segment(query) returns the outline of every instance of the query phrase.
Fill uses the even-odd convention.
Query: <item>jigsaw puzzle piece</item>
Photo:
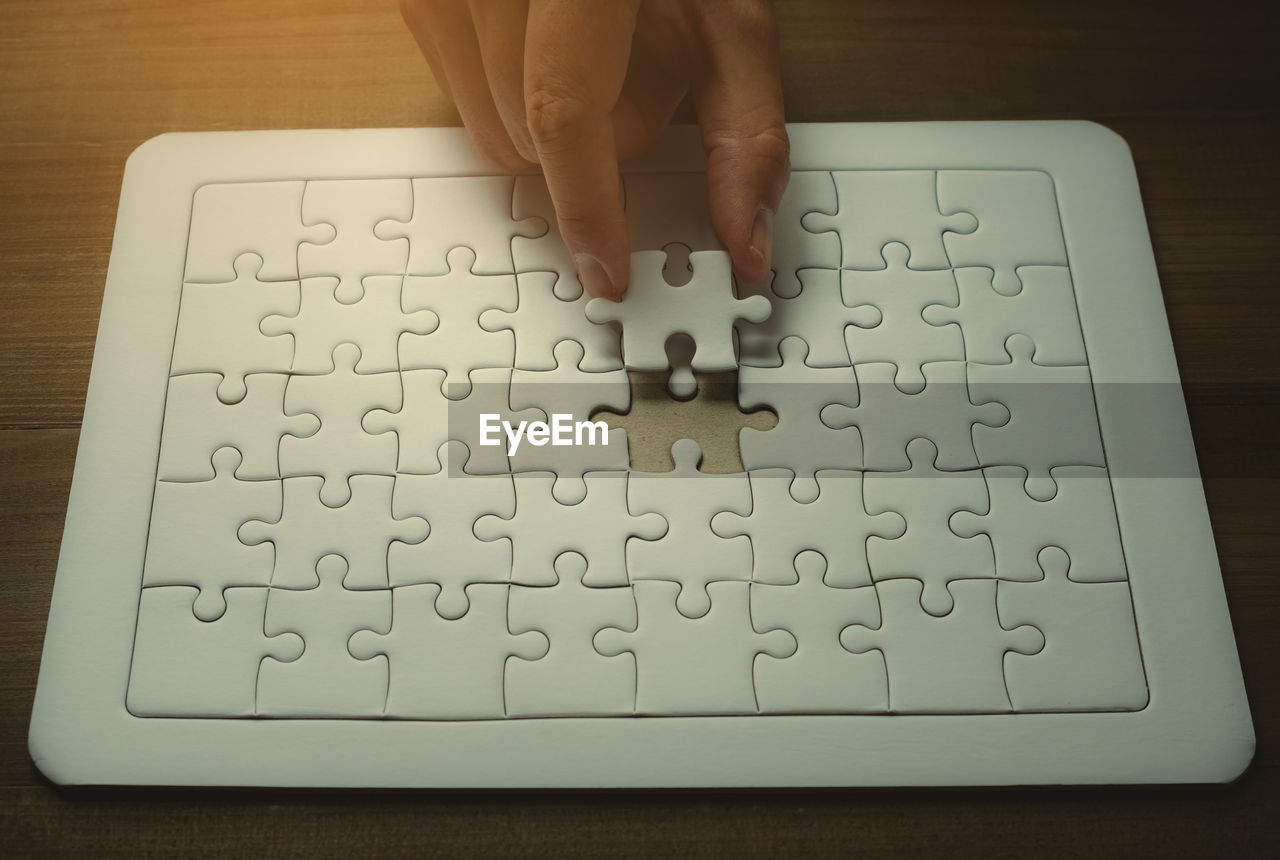
[[[170,377],[160,445],[158,480],[179,482],[206,481],[215,477],[210,457],[219,447],[234,446],[242,456],[234,475],[244,481],[261,481],[280,477],[279,444],[284,435],[304,437],[319,431],[319,420],[312,414],[290,416],[285,414],[284,397],[288,377],[284,374],[251,374],[245,378],[246,395],[237,402],[228,406],[216,394],[223,377],[216,374],[190,374]]]
[[[282,488],[279,479],[263,481],[239,481],[233,476],[242,458],[235,448],[223,447],[214,452],[211,460],[215,475],[212,480],[192,483],[156,482],[143,574],[143,586],[191,585],[200,590],[192,610],[200,621],[215,621],[225,610],[224,589],[235,586],[266,586],[271,582],[274,555],[268,546],[246,546],[237,539],[237,530],[246,518],[279,519],[282,508]]]
[[[1058,491],[1050,501],[1035,501],[1025,493],[1026,470],[1018,467],[990,467],[983,471],[991,504],[986,512],[959,511],[950,518],[951,531],[964,538],[986,533],[993,544],[997,578],[1012,581],[1036,581],[1043,576],[1037,557],[1044,547],[1055,546],[1069,556],[1072,580],[1083,582],[1110,582],[1128,579],[1110,480],[1106,469],[1091,467],[1056,467],[1052,473]]]
[[[682,438],[671,447],[674,471],[655,473],[631,472],[627,484],[627,504],[633,515],[659,514],[667,523],[667,532],[657,539],[629,539],[626,544],[626,570],[631,581],[663,580],[675,583],[679,590],[678,611],[690,618],[704,617],[710,606],[709,583],[724,580],[748,581],[751,577],[751,544],[745,536],[723,538],[711,529],[712,518],[721,511],[730,511],[746,516],[751,510],[751,490],[747,474],[710,474],[698,470],[702,451],[696,442]]]
[[[1068,264],[1052,178],[1045,172],[1032,170],[968,171],[944,170],[938,173],[938,198],[942,211],[972,212],[978,219],[977,229],[967,233],[953,232],[943,238],[950,264],[955,267],[986,266],[994,269],[993,289],[1005,296],[1016,296],[1021,289],[1016,270],[1024,266],[1064,266]]]
[[[373,235],[382,240],[409,239],[408,274],[412,276],[440,276],[457,269],[454,263],[445,261],[459,247],[469,248],[475,256],[474,264],[467,267],[479,275],[514,274],[511,243],[515,236],[534,237],[544,234],[548,225],[537,218],[512,221],[514,176],[469,176],[413,178],[413,213],[407,222],[391,218],[376,222]]]
[[[302,655],[288,663],[269,658],[262,661],[257,688],[257,714],[270,716],[358,718],[380,716],[385,708],[388,685],[387,665],[381,661],[357,661],[348,650],[348,641],[358,629],[387,634],[392,623],[390,590],[353,590],[343,586],[349,567],[341,555],[326,555],[317,564],[315,581],[308,589],[271,589],[266,603],[265,632],[269,636],[290,632],[301,636],[305,644]]]
[[[401,406],[401,381],[398,373],[357,373],[361,352],[354,344],[342,344],[332,351],[334,370],[330,373],[310,376],[296,375],[290,377],[285,393],[285,412],[290,415],[313,414],[320,420],[319,430],[308,438],[284,437],[280,444],[280,467],[283,477],[320,476],[323,480],[320,496],[322,502],[331,507],[346,504],[351,495],[349,480],[356,475],[395,475],[398,455],[395,436],[367,434],[362,425],[364,415],[375,408],[398,410]]]
[[[1079,583],[1068,577],[1071,562],[1058,547],[1047,547],[1038,554],[1044,578],[1031,582],[1000,582],[997,587],[997,607],[1001,626],[1032,625],[1044,633],[1045,649],[1031,657],[1017,652],[1006,659],[1005,676],[1014,711],[1025,712],[1045,711],[1142,710],[1150,701],[1128,582]]]
[[[910,250],[908,263],[912,269],[947,269],[951,266],[944,243],[944,233],[971,234],[979,225],[971,213],[939,208],[938,175],[935,171],[913,170],[866,170],[862,171],[838,171],[833,174],[839,208],[833,216],[815,211],[803,217],[803,227],[814,232],[834,231],[838,236],[842,254],[840,266],[845,269],[880,269],[884,267],[883,250],[889,243],[901,243]]]
[[[288,372],[292,366],[294,351],[293,339],[283,335],[269,336],[261,330],[260,324],[265,317],[278,314],[296,314],[300,304],[300,286],[297,280],[276,283],[258,280],[263,259],[255,254],[243,254],[235,258],[234,280],[223,283],[184,283],[170,370],[171,375],[198,373],[219,373],[223,378],[218,388],[218,397],[225,403],[236,403],[246,395],[246,376],[259,372]]]
[[[402,333],[426,335],[435,331],[439,324],[439,318],[429,310],[422,310],[409,314],[401,311],[402,275],[370,276],[365,279],[362,297],[349,304],[339,300],[334,289],[342,289],[337,278],[309,278],[302,281],[300,311],[294,316],[271,315],[261,321],[261,330],[266,336],[292,334],[294,343],[292,371],[299,374],[322,374],[333,370],[332,353],[342,343],[353,343],[360,348],[359,373],[394,372],[398,370],[398,342]]]
[[[875,271],[841,271],[841,282],[845,303],[855,308],[865,305],[874,306],[882,315],[880,323],[870,328],[848,327],[844,329],[849,359],[854,365],[875,362],[891,362],[897,367],[895,382],[905,393],[915,393],[924,387],[923,365],[934,362],[965,360],[964,345],[959,325],[937,326],[927,324],[921,315],[925,307],[932,304],[958,305],[958,293],[954,276],[950,271],[916,271],[907,267],[907,247],[895,241],[884,248],[885,268]]]
[[[793,298],[803,290],[800,269],[838,269],[841,264],[841,249],[839,236],[832,231],[814,232],[804,228],[803,219],[810,214],[834,217],[838,211],[836,189],[832,175],[824,171],[796,171],[791,173],[789,182],[773,220],[772,281],[770,285],[773,293],[782,298]]]
[[[127,710],[135,716],[200,717],[249,717],[255,715],[255,700],[259,666],[265,657],[286,661],[299,658],[304,648],[302,638],[291,632],[269,637],[264,631],[267,587],[233,587],[225,591],[226,611],[214,621],[202,621],[191,611],[198,589],[185,586],[143,587],[139,600],[138,617],[126,701]]]
[[[672,243],[679,243],[694,251],[720,251],[724,248],[713,228],[709,210],[705,172],[690,173],[629,173],[622,176],[625,203],[624,207],[632,249],[661,249]],[[632,270],[634,279],[635,266],[633,262]]]
[[[451,440],[441,447],[439,456],[446,469],[430,475],[398,475],[391,509],[394,516],[412,521],[425,520],[429,533],[424,541],[392,543],[386,557],[391,587],[432,584],[438,587],[440,599],[434,611],[444,618],[459,618],[467,612],[467,587],[475,583],[507,583],[511,577],[512,553],[510,540],[481,541],[473,530],[476,520],[486,513],[509,519],[516,514],[516,492],[510,475],[472,475],[466,473],[468,450],[462,442]]]
[[[574,301],[565,301],[557,297],[552,288],[557,279],[553,272],[533,271],[516,273],[518,300],[515,312],[498,309],[484,310],[479,317],[479,326],[487,332],[512,331],[515,339],[515,369],[532,371],[553,370],[556,366],[555,345],[566,338],[581,343],[584,353],[580,366],[584,371],[599,372],[618,370],[623,368],[618,332],[612,328],[593,324],[583,314],[588,299],[584,296]]]
[[[776,367],[781,363],[780,343],[788,337],[799,336],[808,344],[809,352],[805,362],[814,367],[850,367],[849,351],[846,341],[846,327],[853,326],[866,329],[880,325],[883,317],[879,309],[869,305],[852,308],[845,305],[842,296],[841,273],[837,270],[805,268],[798,272],[798,287],[788,299],[765,292],[765,296],[771,300],[773,310],[768,319],[758,324],[738,324],[740,364],[745,366]]]
[[[883,655],[888,675],[889,708],[892,713],[1004,713],[1012,709],[1002,669],[1008,653],[1035,654],[1044,647],[1045,637],[1037,627],[1023,624],[1011,630],[1001,627],[996,612],[996,581],[964,580],[950,583],[955,606],[949,614],[938,618],[921,609],[921,581],[913,579],[896,579],[875,584],[882,619],[878,629],[856,624],[841,630],[840,644],[855,655],[877,650]]]
[[[407,270],[410,244],[406,238],[381,239],[374,234],[375,224],[388,218],[407,222],[413,215],[413,191],[410,179],[339,180],[308,181],[302,196],[301,214],[304,225],[331,225],[336,233],[330,242],[319,244],[304,240],[297,248],[298,273],[304,279],[319,276],[337,277],[336,296],[341,303],[351,304],[360,299],[366,288],[362,283],[366,276],[403,275]]]
[[[620,303],[597,297],[586,304],[585,314],[594,323],[616,321],[622,324],[622,351],[626,368],[637,370],[663,370],[667,368],[666,341],[674,333],[685,333],[697,343],[691,367],[700,371],[728,371],[737,367],[732,335],[735,319],[763,321],[770,313],[770,303],[763,295],[740,299],[734,297],[729,255],[721,251],[694,251],[689,256],[693,274],[689,284],[674,288],[662,277],[667,253],[660,251],[639,251],[632,254],[630,288]]]
[[[777,368],[741,367],[739,374],[739,404],[745,410],[767,406],[778,415],[778,424],[770,430],[743,428],[740,432],[740,448],[745,469],[788,468],[796,474],[790,491],[797,502],[812,502],[818,495],[817,472],[824,469],[859,467],[862,462],[861,443],[856,429],[833,429],[821,421],[820,412],[830,403],[856,404],[857,400],[857,383],[852,367],[815,368],[806,364],[807,344],[798,337],[789,337],[779,345],[783,363]]]
[[[872,515],[888,511],[898,513],[906,520],[906,533],[896,540],[872,536],[867,540],[867,554],[872,577],[877,584],[891,579],[910,578],[922,585],[922,609],[933,616],[944,616],[953,611],[951,588],[956,580],[992,579],[996,576],[994,552],[986,535],[962,538],[949,528],[950,517],[958,510],[985,511],[990,505],[981,471],[943,471],[935,467],[937,447],[926,438],[911,441],[907,450],[912,468],[903,472],[867,472],[864,482],[866,511]]]
[[[515,358],[515,338],[510,330],[487,331],[479,326],[481,313],[491,308],[513,312],[517,310],[518,294],[515,274],[484,275],[472,268],[479,263],[476,252],[465,246],[448,251],[449,271],[445,274],[424,277],[410,276],[404,279],[402,305],[406,312],[424,309],[432,311],[439,318],[439,327],[428,335],[402,334],[399,343],[400,368],[404,370],[432,368],[445,370],[447,383],[446,396],[459,400],[470,391],[470,372],[480,368],[511,368]]]
[[[665,347],[671,371],[668,378],[667,389],[670,396],[677,401],[688,401],[697,396],[699,383],[692,366],[693,358],[696,351],[696,345],[691,337],[685,334],[679,333],[668,338]]]
[[[304,225],[302,216],[305,181],[282,181],[278,182],[218,183],[201,186],[194,195],[184,278],[185,283],[223,283],[236,276],[231,263],[244,253],[253,253],[264,261],[258,274],[263,281],[297,281],[299,246],[304,242],[331,242],[336,234],[329,224]]]
[[[361,661],[385,655],[389,663],[389,685],[385,716],[412,719],[485,719],[505,717],[504,674],[511,658],[534,661],[548,654],[547,636],[532,630],[513,635],[508,628],[508,586],[504,584],[470,584],[466,589],[467,612],[456,619],[442,618],[435,610],[441,586],[430,583],[393,588],[393,622],[387,635],[361,629],[352,635],[349,645],[350,653]]]
[[[866,513],[863,500],[863,475],[860,471],[824,470],[817,473],[819,492],[815,501],[800,503],[793,498],[788,487],[794,474],[782,468],[749,472],[752,501],[751,513],[746,516],[731,512],[717,513],[711,520],[712,531],[724,538],[748,535],[753,553],[753,582],[788,586],[796,581],[796,556],[809,549],[824,555],[823,574],[828,585],[842,590],[872,584],[866,553],[867,539],[873,535],[889,540],[903,536],[907,525],[899,513],[887,512],[872,516]]]
[[[1051,499],[1058,490],[1050,470],[1061,465],[1104,467],[1105,462],[1089,367],[1050,367],[1035,363],[1035,344],[1026,335],[1014,334],[1005,342],[1009,361],[998,365],[968,364],[969,392],[975,404],[998,402],[1009,408],[1010,421],[998,427],[975,425],[973,429],[974,446],[981,464],[1018,466],[1027,470],[1026,494],[1039,501]]]
[[[559,231],[557,216],[544,177],[540,174],[516,176],[512,201],[513,218],[517,221],[539,220],[547,225],[547,230],[540,236],[531,237],[516,235],[511,239],[511,251],[516,273],[545,275],[552,272],[556,277],[545,279],[551,283],[555,298],[565,302],[586,301],[585,293],[578,276],[576,267]],[[519,349],[520,338],[518,334],[517,343]]]
[[[509,597],[508,626],[515,635],[531,630],[544,634],[550,643],[545,657],[534,661],[512,660],[506,669],[505,692],[508,716],[580,716],[632,714],[635,706],[636,676],[634,663],[605,657],[593,648],[593,636],[604,627],[636,629],[636,602],[630,587],[594,587],[587,583],[588,560],[576,552],[564,552],[554,560],[554,583],[545,587],[512,586]]]
[[[506,441],[512,473],[548,471],[556,474],[555,497],[560,503],[573,504],[581,501],[587,491],[582,477],[589,472],[627,469],[629,461],[626,431],[610,430],[605,420],[589,421],[589,416],[598,409],[627,410],[630,404],[630,385],[626,372],[621,369],[603,373],[589,373],[581,368],[584,352],[581,343],[565,339],[555,346],[556,369],[545,371],[514,370],[511,375],[510,404],[513,409],[536,409],[545,415],[550,431],[549,436],[527,434],[512,453],[510,442]]]
[[[504,426],[517,427],[524,423],[527,428],[534,421],[547,422],[550,417],[541,410],[532,408],[512,410],[510,396],[513,369],[508,368],[483,368],[472,371],[470,384],[446,383],[446,393],[454,397],[447,402],[449,437],[462,442],[469,450],[469,457],[466,461],[466,473],[476,475],[509,474],[512,464],[508,452],[510,444]],[[517,448],[517,454],[524,454],[527,440]],[[460,393],[465,384],[465,397]]]
[[[765,630],[784,629],[793,635],[797,643],[796,652],[780,660],[765,655],[754,661],[755,690],[761,713],[862,713],[887,711],[889,687],[884,662],[875,654],[852,654],[840,645],[840,632],[851,624],[880,627],[879,601],[871,584],[858,587],[835,587],[824,579],[828,560],[817,551],[802,551],[794,557],[792,584],[752,584],[750,591],[751,620],[755,628]]]
[[[392,494],[397,478],[378,475],[355,475],[350,480],[351,499],[340,507],[329,507],[320,500],[322,481],[320,477],[292,477],[283,480],[283,513],[277,522],[250,519],[240,526],[238,534],[241,541],[252,547],[269,539],[275,546],[275,564],[271,585],[279,588],[306,589],[315,581],[317,563],[323,556],[341,554],[350,565],[345,587],[357,589],[388,588],[388,546],[424,541],[429,530],[425,520],[413,516],[399,517],[393,511]]]
[[[588,586],[619,586],[628,584],[625,549],[631,538],[646,541],[658,540],[669,528],[663,517],[655,513],[631,516],[627,504],[628,472],[595,472],[587,475],[585,499],[565,505],[554,498],[555,474],[533,473],[521,475],[514,480],[515,500],[513,517],[487,514],[474,521],[473,534],[483,542],[509,539],[512,555],[511,582],[529,586],[547,586],[555,583],[554,561],[570,550],[581,554],[590,563]]]
[[[397,452],[395,469],[398,474],[431,474],[441,471],[442,465],[438,458],[439,448],[448,440],[450,407],[456,401],[450,401],[443,392],[445,374],[443,370],[423,369],[401,372],[402,405],[399,410],[374,409],[364,414],[360,424],[367,434],[393,434]]]
[[[835,429],[856,428],[861,438],[863,468],[869,471],[901,471],[910,467],[906,446],[914,438],[928,437],[938,449],[938,468],[948,471],[977,468],[979,464],[972,440],[972,428],[977,423],[998,427],[1009,420],[1008,410],[1000,404],[992,403],[974,406],[969,397],[965,361],[926,363],[921,369],[926,384],[918,393],[904,393],[894,382],[897,370],[891,363],[870,363],[854,366],[858,396],[856,404],[836,403],[821,408],[820,419],[826,425]]]
[[[711,607],[697,620],[690,619],[677,608],[677,594],[683,594],[680,584],[664,581],[642,581],[633,583],[638,622],[632,631],[609,626],[594,635],[595,650],[608,658],[630,652],[634,657],[637,680],[635,713],[640,714],[738,714],[758,712],[753,679],[753,664],[760,653],[781,659],[796,652],[795,638],[785,630],[757,631],[752,624],[749,605],[749,583],[717,581],[707,586]]]
[[[1006,296],[996,292],[992,285],[993,270],[986,268],[963,268],[954,271],[960,297],[959,306],[931,305],[923,309],[922,318],[931,325],[957,324],[961,328],[967,361],[988,364],[1000,364],[1007,360],[1005,341],[1012,332],[1027,335],[1036,343],[1036,359],[1044,365],[1083,365],[1087,362],[1070,270],[1066,267],[1028,266],[1017,269],[1021,290],[1016,296]]]

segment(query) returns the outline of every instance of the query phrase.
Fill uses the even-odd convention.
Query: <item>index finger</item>
[[[525,98],[528,127],[556,210],[561,234],[577,266],[584,286],[591,295],[618,299],[626,291],[629,275],[629,242],[619,189],[616,145],[611,114],[624,87],[639,1],[601,3],[596,0],[535,0],[530,4],[525,49]]]

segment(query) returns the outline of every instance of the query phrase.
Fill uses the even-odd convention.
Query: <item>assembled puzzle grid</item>
[[[490,175],[455,130],[162,135],[129,160],[32,728],[32,757],[54,779],[67,782],[364,785],[954,784],[1225,781],[1252,755],[1251,728],[1131,162],[1119,139],[1083,122],[795,127],[795,173],[776,219],[775,275],[765,284],[736,284],[709,223],[694,142],[680,130],[621,178],[633,247],[632,290],[620,305],[582,295],[539,177]],[[684,396],[693,371],[737,371],[740,408],[775,411],[776,427],[740,431],[741,472],[703,473],[696,441],[676,442],[671,472],[632,471],[624,430],[575,447],[479,438],[485,416],[507,427],[629,408],[629,371],[667,369]]]

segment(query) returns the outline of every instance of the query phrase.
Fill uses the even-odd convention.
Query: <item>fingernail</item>
[[[594,297],[603,297],[617,301],[616,289],[599,260],[587,253],[573,254],[573,260],[578,272],[579,277],[587,293]]]
[[[761,259],[763,268],[762,277],[766,275],[771,265],[773,223],[774,213],[769,208],[762,206],[757,211],[752,230],[751,243],[751,248]]]

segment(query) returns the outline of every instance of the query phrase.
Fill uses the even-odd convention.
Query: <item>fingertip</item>
[[[627,287],[625,275],[619,278],[620,273],[615,270],[613,276],[603,263],[593,255],[586,253],[577,253],[573,258],[580,279],[586,292],[594,298],[602,298],[619,302],[625,294]]]

